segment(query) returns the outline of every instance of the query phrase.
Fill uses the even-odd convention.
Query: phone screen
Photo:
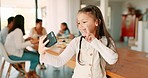
[[[51,31],[47,36],[44,41],[44,42],[48,40],[50,41],[44,46],[49,47],[50,47],[57,43],[57,40],[55,35],[53,31]]]

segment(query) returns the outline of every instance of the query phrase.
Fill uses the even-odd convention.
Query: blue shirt
[[[8,35],[9,28],[7,27],[5,27],[0,33],[0,41],[3,45],[5,43],[7,35]]]
[[[69,30],[65,30],[63,34],[58,33],[57,36],[65,36],[65,37],[69,36],[70,33]]]

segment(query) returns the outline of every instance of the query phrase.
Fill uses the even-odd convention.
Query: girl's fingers
[[[90,33],[89,29],[86,25],[86,29],[87,33]]]
[[[43,45],[45,46],[49,41],[50,40],[48,40],[44,42]]]
[[[45,36],[41,36],[40,39],[42,42],[44,41],[47,36],[46,34]]]
[[[87,33],[85,39],[89,42],[90,42],[96,37],[91,33]]]
[[[44,47],[45,50],[49,50],[51,48]]]

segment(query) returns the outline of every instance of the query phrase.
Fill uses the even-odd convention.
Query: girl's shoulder
[[[102,36],[101,40],[104,41],[108,40],[107,39],[106,36]]]
[[[66,48],[70,48],[75,51],[79,48],[78,47],[80,37],[76,37],[70,41],[70,44],[69,42]]]
[[[108,37],[104,36],[100,39],[101,41],[101,42],[105,44],[106,46],[108,42],[107,39],[107,38]],[[111,42],[112,43],[114,44],[114,42],[112,38],[110,36],[109,39]]]
[[[81,37],[81,36],[77,37],[76,36],[73,40],[72,38],[72,41],[77,42],[79,42]]]
[[[101,40],[107,41],[107,37],[106,36],[102,36]],[[112,38],[110,37],[109,38],[112,42]]]
[[[70,43],[73,44],[78,45],[78,44],[80,41],[80,37],[74,37],[76,38],[72,39]]]

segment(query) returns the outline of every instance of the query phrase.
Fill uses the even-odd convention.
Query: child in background
[[[70,31],[67,25],[68,24],[64,22],[62,23],[61,24],[60,28],[61,28],[57,35],[58,36],[60,36],[65,35],[65,36],[70,34]]]
[[[77,25],[82,35],[83,36],[78,37],[73,39],[59,56],[55,56],[46,52],[50,48],[45,47],[45,46],[49,41],[48,39],[44,44],[43,42],[46,37],[47,36],[44,36],[40,37],[39,44],[40,62],[46,63],[53,66],[59,67],[65,64],[76,54],[76,66],[74,70],[74,74],[73,74],[72,78],[106,78],[106,74],[105,67],[106,62],[110,64],[114,64],[118,60],[118,56],[115,44],[112,38],[108,32],[106,28],[102,14],[99,8],[95,6],[91,5],[89,5],[79,10],[77,16]]]

